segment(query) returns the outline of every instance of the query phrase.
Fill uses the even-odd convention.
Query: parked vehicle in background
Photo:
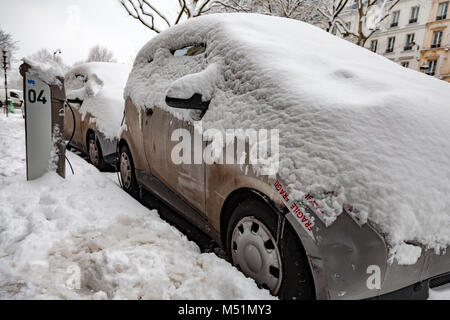
[[[23,92],[20,90],[12,89],[8,89],[8,101],[12,101],[14,107],[17,108],[22,108],[23,106]],[[5,99],[5,89],[3,88],[1,89],[0,90],[0,107],[4,105]]]
[[[70,106],[66,106],[65,113],[65,137],[70,140],[70,145],[88,154],[90,162],[102,171],[116,165],[118,159],[117,150],[117,145],[119,133],[123,117],[124,106],[123,91],[130,68],[126,65],[116,63],[98,62],[92,62],[73,67],[65,76],[65,87],[67,100]]]
[[[227,14],[198,17],[171,28],[155,37],[143,47],[136,58],[125,89],[125,120],[120,139],[120,172],[123,188],[137,198],[141,187],[152,192],[206,232],[224,248],[233,264],[262,287],[284,299],[357,299],[387,297],[394,298],[426,298],[430,279],[432,285],[448,280],[450,267],[450,197],[450,108],[449,84],[402,67],[384,58],[308,24],[293,20],[252,14]],[[237,153],[232,140],[215,144],[216,139],[228,135],[228,130],[279,130],[279,148],[261,163],[279,168],[275,172],[263,174],[261,165],[239,161],[256,151],[246,133],[235,137],[246,145]],[[213,151],[212,162],[205,162],[204,151]],[[180,148],[180,137],[188,141],[186,149]],[[198,148],[203,159],[193,161]],[[223,162],[230,153],[234,163]],[[202,137],[196,145],[195,135]]]

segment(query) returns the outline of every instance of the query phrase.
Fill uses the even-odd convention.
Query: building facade
[[[450,59],[449,55],[450,47],[450,8],[449,0],[432,0],[432,5],[428,22],[426,25],[426,32],[423,47],[421,51],[420,67],[423,72],[441,79],[450,83]]]
[[[384,56],[389,59],[406,67],[419,71],[421,66],[421,50],[423,49],[427,32],[427,24],[429,20],[433,0],[401,0],[393,9],[390,15],[377,26],[377,30],[366,42],[365,47],[370,50]],[[341,18],[352,31],[356,31],[358,20],[358,16],[354,10],[350,9],[341,14]]]

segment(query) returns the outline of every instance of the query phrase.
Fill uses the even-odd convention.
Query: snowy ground
[[[54,174],[48,174],[37,181],[26,182],[25,171],[24,124],[20,114],[11,115],[8,119],[0,112],[0,299],[167,299],[272,299],[267,291],[258,289],[254,282],[246,278],[228,263],[212,254],[202,254],[196,244],[187,240],[185,236],[162,220],[155,211],[148,210],[121,190],[110,174],[102,174],[75,154],[67,152],[75,171],[75,176],[67,170],[67,179],[63,180]],[[450,299],[450,284],[430,292],[430,299]]]
[[[127,195],[111,180],[75,154],[67,152],[75,171],[75,176],[68,172],[66,181],[53,174],[49,174],[33,182],[26,182],[25,173],[24,124],[20,114],[12,115],[7,119],[0,113],[0,299],[60,299],[272,299],[268,291],[258,289],[254,281],[245,277],[227,262],[212,254],[202,254],[196,244],[187,240],[185,236],[161,219],[156,211],[149,210]]]

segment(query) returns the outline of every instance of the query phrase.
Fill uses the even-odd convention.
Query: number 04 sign
[[[32,180],[41,176],[48,171],[50,161],[50,157],[53,144],[52,142],[51,93],[50,86],[45,83],[36,77],[27,72],[25,79],[25,110],[27,163],[27,179]]]

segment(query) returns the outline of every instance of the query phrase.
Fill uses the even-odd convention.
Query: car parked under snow
[[[72,138],[70,144],[88,154],[91,163],[100,169],[104,169],[109,165],[115,166],[117,162],[117,143],[124,110],[123,91],[130,68],[129,66],[116,63],[92,62],[73,67],[65,76],[65,89],[68,102],[72,108],[66,107],[65,130],[66,139]]]
[[[429,280],[450,272],[450,202],[450,86],[446,83],[400,66],[387,59],[307,24],[295,20],[248,14],[227,14],[195,18],[169,29],[149,41],[138,53],[125,90],[125,121],[120,140],[121,175],[124,189],[137,197],[140,186],[150,190],[202,228],[226,249],[233,263],[262,286],[283,298],[353,299],[378,297],[387,294],[412,298],[425,295]],[[198,127],[224,132],[229,129],[279,129],[279,169],[276,174],[261,176],[258,166],[235,164],[175,164],[172,152],[177,142],[171,138],[175,130],[184,129],[193,134],[200,133]],[[228,153],[225,145],[218,153]]]

